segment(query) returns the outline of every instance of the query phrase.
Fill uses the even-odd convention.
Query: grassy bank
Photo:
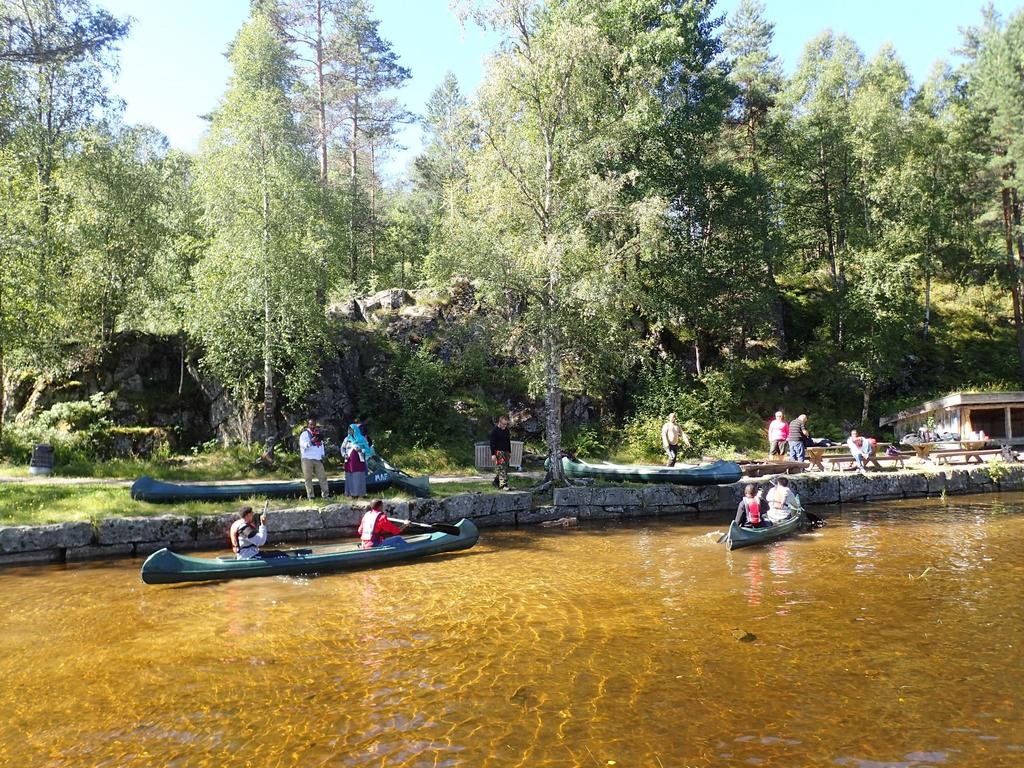
[[[31,482],[33,483],[0,483],[0,525],[34,525],[70,521],[97,520],[107,517],[132,516],[153,516],[165,514],[196,516],[234,512],[246,502],[259,510],[266,501],[262,498],[215,503],[193,502],[173,504],[155,504],[135,501],[131,498],[129,488],[118,485]],[[495,491],[489,482],[468,481],[440,484],[432,487],[432,498],[441,498],[462,493]],[[268,504],[271,510],[325,505],[324,500],[286,499],[274,499]],[[509,484],[515,490],[525,490],[537,482],[529,478],[512,476]],[[386,499],[403,500],[411,498],[401,493],[388,491],[380,496]],[[345,503],[346,499],[338,498],[329,503]]]

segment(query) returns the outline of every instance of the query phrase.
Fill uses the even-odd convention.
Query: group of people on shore
[[[787,422],[784,418],[784,414],[781,410],[776,412],[773,420],[769,423],[768,428],[769,458],[788,456],[793,461],[806,461],[806,448],[811,438],[807,425],[808,419],[807,414],[801,414],[791,421]]]
[[[802,462],[807,460],[806,448],[813,443],[807,425],[807,415],[803,413],[788,423],[784,417],[784,411],[776,411],[773,421],[768,423],[767,432],[769,451],[769,460],[787,455],[791,461]],[[855,429],[851,429],[847,441],[847,446],[859,472],[864,473],[875,453],[877,442],[874,438],[863,436]],[[828,441],[828,445],[835,444]]]
[[[340,446],[340,453],[344,459],[345,478],[344,489],[345,495],[354,498],[366,495],[367,487],[367,461],[375,454],[363,420],[358,420],[349,426],[347,434]],[[312,500],[315,496],[313,480],[314,474],[318,480],[322,498],[327,499],[331,497],[324,461],[326,453],[326,448],[323,436],[315,418],[310,418],[299,437],[300,460],[307,498]]]

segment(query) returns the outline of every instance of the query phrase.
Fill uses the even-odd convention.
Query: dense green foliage
[[[657,458],[657,427],[668,411],[677,411],[697,454],[759,448],[764,418],[778,407],[811,413],[813,431],[837,433],[892,407],[957,388],[1024,387],[1024,235],[1019,173],[1024,154],[1024,12],[1004,20],[989,12],[965,32],[961,66],[938,65],[924,83],[914,83],[891,46],[866,57],[852,40],[828,30],[810,41],[788,77],[771,51],[773,28],[757,0],[745,0],[724,23],[711,0],[502,0],[454,3],[462,19],[491,29],[501,41],[476,94],[464,94],[451,74],[440,83],[421,118],[428,142],[406,178],[385,184],[379,170],[407,113],[396,98],[408,75],[364,0],[260,0],[229,52],[232,76],[196,157],[172,151],[154,128],[125,125],[106,88],[128,25],[80,0],[27,0],[0,11],[0,416],[0,430],[15,420],[6,400],[30,371],[56,377],[124,331],[156,332],[181,338],[182,356],[252,409],[262,406],[262,440],[268,452],[320,383],[318,360],[332,348],[328,306],[389,286],[446,289],[457,279],[473,282],[479,328],[464,338],[383,344],[375,378],[359,382],[354,407],[373,417],[384,446],[395,451],[471,443],[494,413],[530,399],[542,413],[547,451],[561,447],[563,406],[586,396],[598,418],[566,429],[565,447],[592,454]],[[111,424],[100,400],[60,404],[21,424],[0,446],[18,459],[32,439],[54,439],[66,457],[108,453]]]

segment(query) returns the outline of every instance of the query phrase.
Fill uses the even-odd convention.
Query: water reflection
[[[1017,660],[1024,638],[1024,555],[1013,545],[1024,498],[1000,497],[995,513],[984,503],[907,502],[831,510],[829,526],[815,534],[728,553],[714,542],[723,527],[665,522],[566,531],[487,532],[472,556],[336,576],[224,582],[186,589],[141,586],[135,564],[0,571],[6,606],[0,614],[0,766],[466,766],[724,766],[992,766],[1024,764],[1023,666]]]

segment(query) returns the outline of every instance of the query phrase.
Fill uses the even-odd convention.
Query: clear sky
[[[150,123],[166,134],[173,146],[193,151],[206,125],[201,116],[215,107],[224,89],[229,70],[223,54],[248,14],[249,0],[97,0],[97,4],[118,15],[135,17],[130,37],[122,44],[119,75],[114,90],[125,102],[128,123]],[[938,59],[951,57],[950,50],[960,43],[959,27],[980,22],[982,0],[765,0],[767,18],[775,23],[775,51],[791,71],[806,42],[826,28],[849,35],[869,57],[885,42],[892,42],[918,84]],[[471,94],[480,82],[485,58],[494,42],[474,27],[461,28],[445,0],[375,0],[374,5],[382,36],[392,43],[403,64],[412,70],[412,78],[398,94],[408,109],[418,113],[447,70],[454,71],[465,93]],[[398,174],[420,147],[419,130],[411,126],[399,137],[407,148],[394,156],[390,171]],[[1006,17],[1021,7],[1021,0],[995,0],[995,6]],[[718,12],[730,14],[740,0],[719,0]]]

